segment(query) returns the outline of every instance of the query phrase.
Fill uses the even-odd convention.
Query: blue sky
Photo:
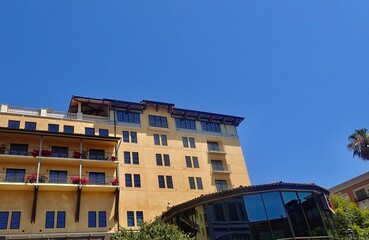
[[[71,95],[113,98],[131,101],[146,99],[176,103],[177,107],[242,116],[246,118],[238,129],[252,184],[280,181],[295,182],[314,182],[324,187],[330,187],[369,170],[369,164],[356,158],[346,149],[348,135],[355,129],[369,126],[369,1],[320,1],[316,0],[288,1],[183,1],[4,1],[0,1],[0,72],[1,86],[0,103],[18,106],[54,108],[66,112]]]

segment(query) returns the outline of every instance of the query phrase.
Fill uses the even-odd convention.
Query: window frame
[[[132,174],[128,173],[125,173],[125,187],[133,188],[131,187],[133,187]]]
[[[13,129],[19,129],[20,127],[20,121],[16,120],[8,120],[8,128]]]
[[[141,181],[140,174],[133,174],[133,179],[134,187],[137,188],[141,188]]]
[[[0,211],[0,229],[7,229],[8,222],[9,218],[9,212],[7,211]]]
[[[105,137],[109,137],[109,129],[99,129],[99,136]]]
[[[96,228],[97,226],[96,215],[96,211],[88,211],[88,228]]]
[[[45,222],[45,228],[54,228],[55,224],[55,211],[46,211]]]
[[[64,211],[58,211],[57,214],[56,228],[65,228],[66,216],[66,212]]]
[[[63,133],[74,134],[74,126],[70,125],[64,125],[63,128]]]
[[[18,229],[20,228],[21,216],[21,211],[13,211],[11,215],[10,228],[11,229]],[[19,216],[15,216],[16,213]]]
[[[134,227],[135,225],[135,220],[134,211],[127,211],[127,226],[130,227]]]
[[[98,222],[99,227],[107,227],[106,215],[106,211],[99,211],[98,214],[98,221],[99,223]]]
[[[169,126],[168,122],[167,117],[155,115],[148,115],[149,121],[149,126],[151,127],[168,128],[169,128]]]
[[[37,123],[36,122],[32,122],[26,121],[25,124],[25,129],[27,130],[31,130],[35,131],[37,126]]]
[[[49,123],[48,126],[48,132],[52,132],[56,133],[59,132],[59,124],[53,124]]]

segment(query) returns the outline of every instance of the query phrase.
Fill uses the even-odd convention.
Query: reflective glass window
[[[64,125],[63,130],[64,133],[68,133],[73,134],[74,132],[74,126],[72,126]]]
[[[12,212],[10,227],[10,229],[19,229],[21,216],[21,212],[19,211],[14,211],[16,212]]]
[[[161,141],[163,146],[167,146],[168,145],[167,142],[167,136],[165,135],[161,135]]]
[[[25,129],[30,130],[36,130],[36,122],[25,122]]]
[[[151,115],[149,115],[149,126],[155,127],[168,128],[168,124],[167,119],[166,117]]]
[[[8,128],[17,129],[19,129],[20,125],[20,121],[9,120],[8,123]]]
[[[7,229],[7,225],[8,221],[9,212],[0,212],[0,229]]]
[[[60,228],[65,228],[66,212],[64,211],[58,211],[57,214],[57,226],[55,227]]]
[[[135,123],[140,123],[140,114],[138,113],[129,112],[117,111],[117,120],[118,122]]]
[[[106,227],[106,211],[99,211],[99,227]]]
[[[135,164],[139,164],[139,156],[138,152],[132,152],[132,163]]]
[[[89,228],[96,227],[96,211],[89,211],[88,214],[88,226]]]
[[[48,131],[51,132],[59,132],[59,125],[57,124],[48,124]]]
[[[54,216],[55,212],[51,211],[47,211],[46,214],[45,224],[45,228],[54,228]]]
[[[125,174],[125,186],[128,187],[132,187],[132,175],[130,174]]]
[[[196,189],[194,177],[189,177],[188,180],[189,178],[189,183],[190,189]]]
[[[129,132],[128,131],[124,131],[122,132],[123,138],[123,142],[127,142],[128,144],[129,140]]]
[[[126,152],[125,150],[124,155],[124,163],[127,164],[131,164],[130,152]]]
[[[186,137],[182,137],[183,146],[184,148],[188,148],[189,147],[188,142],[188,138]]]
[[[141,211],[137,211],[136,214],[136,218],[138,226],[141,222],[143,222],[144,218],[143,217],[143,212]]]
[[[141,183],[140,176],[139,174],[134,174],[134,187],[141,187]]]
[[[188,168],[192,168],[192,164],[191,157],[189,156],[185,156],[186,166]]]
[[[196,125],[194,120],[182,119],[177,118],[175,119],[176,127],[178,128],[185,129],[196,130]]]
[[[157,166],[162,166],[163,164],[162,159],[162,155],[160,154],[156,154],[156,160]]]
[[[190,137],[189,139],[190,147],[192,148],[196,148],[195,139]]]
[[[156,145],[160,145],[160,141],[159,134],[153,134],[154,140],[154,144]]]
[[[103,172],[89,172],[89,176],[90,184],[95,185],[104,185],[105,183],[105,173]]]
[[[137,132],[131,132],[131,143],[137,143]]]
[[[163,156],[164,160],[164,165],[166,166],[170,166],[170,159],[168,154],[164,154]]]
[[[131,226],[130,227],[135,225],[134,216],[134,212],[132,211],[127,211],[127,226]]]

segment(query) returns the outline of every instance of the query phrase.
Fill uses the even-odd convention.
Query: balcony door
[[[6,182],[25,182],[25,169],[7,169],[6,174]]]

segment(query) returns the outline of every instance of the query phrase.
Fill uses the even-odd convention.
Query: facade
[[[10,239],[39,238],[56,238],[102,239],[120,226],[135,229],[142,220],[148,221],[159,215],[170,207],[188,201],[201,195],[234,188],[240,186],[249,186],[250,182],[237,133],[236,128],[244,119],[240,117],[176,108],[173,104],[144,100],[138,103],[108,99],[100,99],[72,96],[67,114],[49,109],[32,109],[2,105],[0,111],[0,192],[2,200],[0,204],[0,235]]]
[[[326,195],[330,193],[325,189],[313,184],[298,184],[278,182],[272,184],[241,187],[217,193],[210,194],[202,196],[176,206],[164,213],[162,217],[164,221],[178,225],[181,229],[195,236],[197,240],[257,240],[298,239],[341,239],[336,230],[331,211],[328,205]]]
[[[360,208],[364,209],[369,207],[369,172],[367,172],[335,186],[329,189],[331,193],[336,194],[338,194],[350,201],[358,204]]]

